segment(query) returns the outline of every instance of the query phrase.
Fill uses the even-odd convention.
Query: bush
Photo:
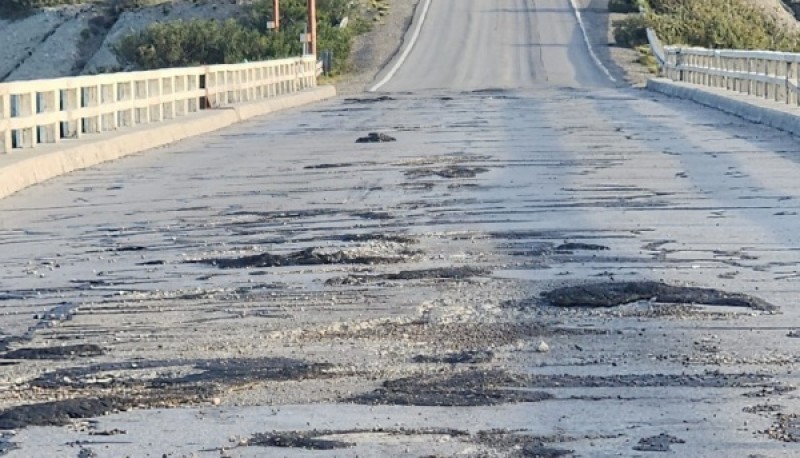
[[[0,0],[0,16],[12,18],[22,17],[31,13],[37,8],[50,7],[73,4],[82,3],[86,0]]]
[[[707,47],[712,48],[754,49],[791,51],[800,51],[800,36],[787,30],[770,17],[745,0],[650,0],[651,11],[647,14],[648,22],[665,43]]]
[[[272,0],[259,0],[251,8],[246,18],[238,21],[231,19],[223,23],[213,20],[176,21],[151,25],[142,32],[125,37],[114,46],[114,51],[122,63],[145,69],[213,64],[230,63],[278,58],[301,54],[302,48],[299,38],[305,27],[307,11],[306,0],[281,0],[281,31],[267,31],[266,23],[272,20]],[[338,27],[344,17],[350,17],[357,12],[350,0],[318,0],[317,25],[318,51],[331,50],[334,55],[334,73],[344,72],[354,36],[364,31],[363,21],[355,20],[346,28]],[[148,0],[125,0],[130,1],[152,1]]]
[[[648,43],[646,30],[648,25],[647,20],[643,15],[638,14],[619,20],[613,22],[613,33],[616,43],[620,46],[633,48]]]
[[[615,13],[635,13],[639,11],[639,5],[637,0],[609,0],[608,4],[608,8],[610,12]]]

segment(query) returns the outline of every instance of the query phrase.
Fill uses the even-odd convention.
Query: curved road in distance
[[[608,86],[612,83],[592,59],[569,0],[432,0],[420,33],[410,53],[391,79],[377,89],[384,92],[429,90],[523,89],[544,83],[562,86]],[[396,58],[389,66],[391,70],[398,63]],[[420,8],[426,6],[422,0]]]

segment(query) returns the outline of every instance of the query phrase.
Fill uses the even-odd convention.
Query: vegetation
[[[676,44],[714,48],[755,49],[789,51],[800,51],[800,35],[785,28],[774,19],[746,0],[650,0],[645,3],[646,11],[643,15],[635,14],[614,23],[614,35],[617,43],[623,46],[636,47],[646,42],[645,28],[649,27],[653,28],[662,41],[668,44]],[[618,3],[632,0],[614,0],[616,10],[624,7]]]
[[[683,44],[715,48],[754,49],[792,51],[800,51],[800,36],[780,25],[776,20],[769,16],[746,0],[650,0],[651,7],[647,20],[665,43]]]
[[[281,0],[280,31],[267,30],[267,22],[272,21],[272,0],[259,0],[251,6],[244,18],[228,20],[222,23],[212,20],[177,21],[150,25],[145,31],[123,38],[114,48],[119,59],[125,64],[132,64],[144,69],[226,63],[234,63],[298,55],[302,52],[302,45],[299,40],[300,34],[304,32],[307,19],[306,0]],[[317,23],[318,51],[329,50],[335,55],[333,73],[344,72],[354,36],[367,30],[367,22],[358,18],[358,12],[354,3],[348,0],[317,0]],[[345,17],[350,18],[350,24],[345,28],[338,26]]]
[[[610,12],[615,13],[633,13],[639,11],[639,4],[637,0],[609,0],[608,4],[608,8]]]
[[[0,17],[13,18],[25,16],[29,14],[38,8],[59,6],[72,4],[85,3],[87,0],[0,0]]]
[[[613,32],[616,43],[621,46],[633,48],[648,43],[646,31],[648,24],[647,19],[642,14],[634,14],[622,19],[613,22]]]

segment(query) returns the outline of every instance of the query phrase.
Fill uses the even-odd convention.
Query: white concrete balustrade
[[[800,54],[767,51],[719,50],[701,48],[668,46],[664,48],[665,60],[663,67],[664,75],[671,80],[723,89],[797,106],[799,102],[798,94],[800,85],[798,67],[800,63]]]
[[[39,144],[56,143],[66,139],[79,138],[84,135],[105,132],[148,123],[157,123],[202,110],[255,101],[292,93],[316,86],[317,64],[314,56],[301,57],[240,64],[218,65],[96,75],[43,80],[13,82],[0,84],[0,153],[8,153],[20,148],[34,148]]]

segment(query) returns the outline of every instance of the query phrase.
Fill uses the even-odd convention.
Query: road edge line
[[[427,16],[432,0],[426,0],[418,22],[408,44],[394,65],[384,78],[368,90],[368,92],[375,92],[391,80],[400,68],[405,62],[416,43],[420,35],[422,28]]]
[[[570,0],[570,4],[572,8],[581,31],[584,42],[590,55],[596,64],[610,80],[611,82],[616,83],[617,79],[613,76],[609,70],[596,54],[588,37],[588,33],[585,26],[582,16],[578,7],[574,0]]]

